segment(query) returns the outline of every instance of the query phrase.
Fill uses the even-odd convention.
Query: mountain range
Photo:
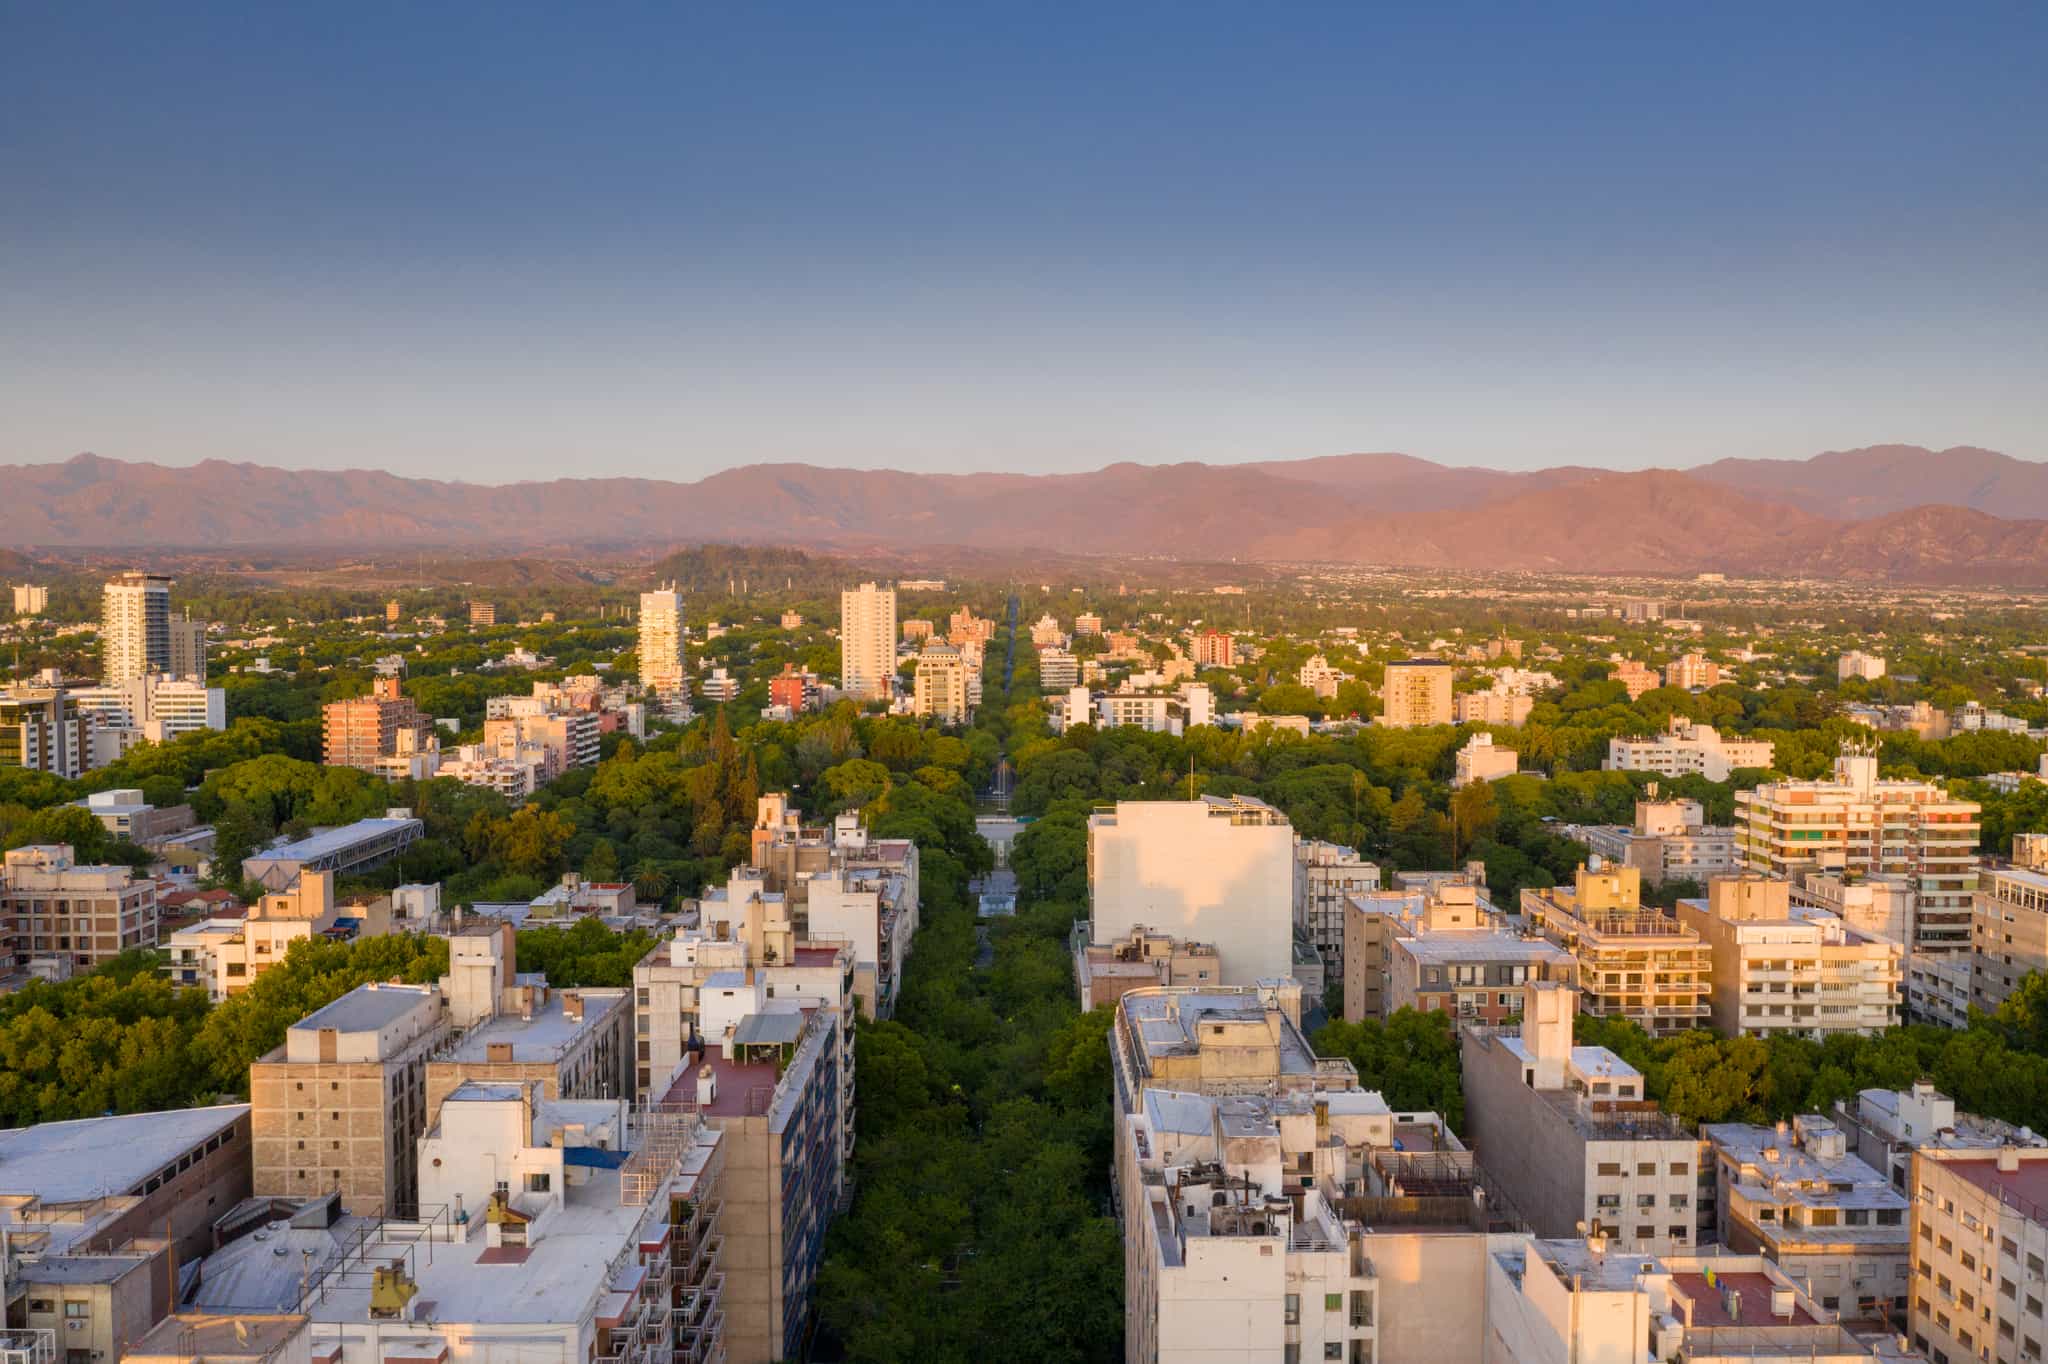
[[[694,482],[602,477],[482,486],[364,470],[293,470],[215,460],[179,468],[81,455],[58,464],[0,466],[0,496],[10,508],[0,544],[36,549],[262,547],[500,549],[722,542],[852,549],[908,544],[1069,553],[1342,562],[1425,568],[1622,573],[1722,572],[1916,583],[2048,586],[2048,466],[1987,450],[1889,445],[1782,460],[1726,459],[1684,470],[1618,472],[1570,465],[1521,473],[1435,463],[1401,453],[1369,453],[1227,465],[1121,463],[1083,474],[924,474],[767,463],[733,468]]]

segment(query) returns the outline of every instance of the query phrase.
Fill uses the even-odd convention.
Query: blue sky
[[[1235,461],[1393,448],[1457,464],[1665,466],[1901,440],[2048,457],[2048,5],[974,5],[128,6],[0,0],[0,463],[58,460],[80,451],[176,464],[215,456],[302,467],[365,466],[486,481],[592,472],[687,478],[754,460],[941,470],[1074,470],[1125,459]]]

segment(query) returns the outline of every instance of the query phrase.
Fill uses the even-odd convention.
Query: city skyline
[[[1264,24],[1189,8],[1005,16],[894,10],[839,16],[352,13],[348,16],[41,12],[20,16],[3,63],[16,99],[0,167],[19,191],[0,221],[0,271],[14,324],[0,341],[0,463],[57,462],[80,452],[177,465],[209,458],[495,482],[577,471],[690,480],[733,465],[787,460],[835,467],[1066,472],[1117,463],[1240,462],[1377,449],[1494,468],[1674,466],[1901,442],[2045,455],[2043,183],[2048,96],[2027,66],[2048,16],[2012,5],[1960,15],[1866,10],[1386,14],[1310,8]]]

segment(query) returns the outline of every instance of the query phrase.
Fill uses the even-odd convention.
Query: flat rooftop
[[[332,1029],[338,1032],[358,1032],[379,1031],[409,1014],[425,1001],[438,999],[438,988],[431,985],[413,985],[372,982],[357,987],[291,1026],[293,1032]]]
[[[0,1132],[0,1193],[39,1195],[47,1204],[65,1203],[130,1192],[187,1151],[228,1128],[251,1111],[251,1105],[235,1104],[48,1123]]]
[[[1468,963],[1498,961],[1570,963],[1574,957],[1545,940],[1492,929],[1419,930],[1413,936],[1396,939],[1396,947],[1423,963]]]
[[[1632,1291],[1644,1269],[1657,1263],[1654,1258],[1641,1253],[1595,1250],[1583,1239],[1562,1238],[1558,1239],[1536,1239],[1532,1243],[1535,1253],[1567,1282],[1577,1276],[1584,1288],[1596,1291]],[[1764,1306],[1770,1305],[1766,1294]]]
[[[123,1353],[124,1360],[261,1360],[273,1358],[303,1327],[307,1318],[293,1313],[228,1314],[185,1311],[165,1319]]]
[[[1704,1272],[1675,1272],[1671,1278],[1672,1287],[1691,1301],[1693,1328],[1792,1326],[1816,1326],[1824,1324],[1795,1299],[1791,1318],[1772,1315],[1772,1292],[1785,1287],[1759,1271],[1715,1271],[1713,1284],[1708,1284]],[[1730,1294],[1739,1294],[1738,1312],[1732,1316],[1728,1310]]]
[[[1196,992],[1173,995],[1142,992],[1124,995],[1119,1003],[1148,1059],[1176,1055],[1195,1055],[1199,1052],[1198,1028],[1205,1022],[1254,1021],[1263,1023],[1268,1012],[1257,994]],[[1314,1075],[1316,1058],[1297,1028],[1281,1014],[1278,1040],[1282,1075]]]
[[[549,991],[546,1001],[527,1019],[515,1014],[499,1014],[465,1033],[451,1051],[437,1059],[459,1062],[488,1063],[492,1045],[510,1045],[514,1062],[549,1062],[558,1059],[584,1037],[597,1031],[616,1007],[623,1007],[628,993],[625,989],[581,989]],[[584,1000],[580,1019],[569,1017],[566,994],[577,994]]]
[[[287,860],[309,861],[333,854],[347,851],[364,842],[423,824],[419,819],[370,818],[318,832],[253,854],[252,859],[264,861]]]
[[[1997,1167],[1996,1152],[1991,1152],[1981,1157],[1943,1160],[1941,1164],[1994,1197],[2011,1193],[2036,1208],[2048,1207],[2048,1161],[2022,1159],[2016,1171],[2002,1172]]]

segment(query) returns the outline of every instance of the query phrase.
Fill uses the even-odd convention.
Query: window
[[[1641,1241],[1648,1241],[1654,1239],[1656,1234],[1653,1226],[1639,1225],[1636,1228],[1636,1238]]]
[[[63,1314],[66,1319],[81,1320],[89,1317],[89,1303],[82,1301],[65,1301]]]
[[[1637,1198],[1637,1207],[1642,1210],[1656,1207],[1657,1199],[1655,1194],[1639,1194]]]
[[[1675,1242],[1683,1242],[1688,1239],[1690,1233],[1688,1228],[1682,1225],[1673,1225],[1667,1228],[1667,1236]]]
[[[1284,1295],[1285,1314],[1284,1318],[1285,1324],[1292,1325],[1298,1324],[1300,1319],[1300,1295],[1292,1293]]]
[[[1687,1164],[1683,1162],[1672,1162],[1669,1166],[1669,1174],[1676,1177],[1684,1177],[1690,1172]]]
[[[1622,1166],[1617,1162],[1600,1162],[1597,1168],[1597,1173],[1602,1177],[1619,1177],[1622,1173]]]
[[[551,1187],[551,1176],[550,1172],[529,1172],[526,1179],[526,1188],[528,1192],[543,1193],[549,1192]]]
[[[1323,1358],[1327,1361],[1341,1361],[1343,1357],[1343,1345],[1341,1341],[1325,1342]]]
[[[1330,1312],[1340,1312],[1343,1308],[1343,1295],[1339,1293],[1325,1293],[1325,1311]]]
[[[1637,1175],[1642,1176],[1654,1176],[1658,1170],[1654,1162],[1642,1162],[1637,1165]]]

